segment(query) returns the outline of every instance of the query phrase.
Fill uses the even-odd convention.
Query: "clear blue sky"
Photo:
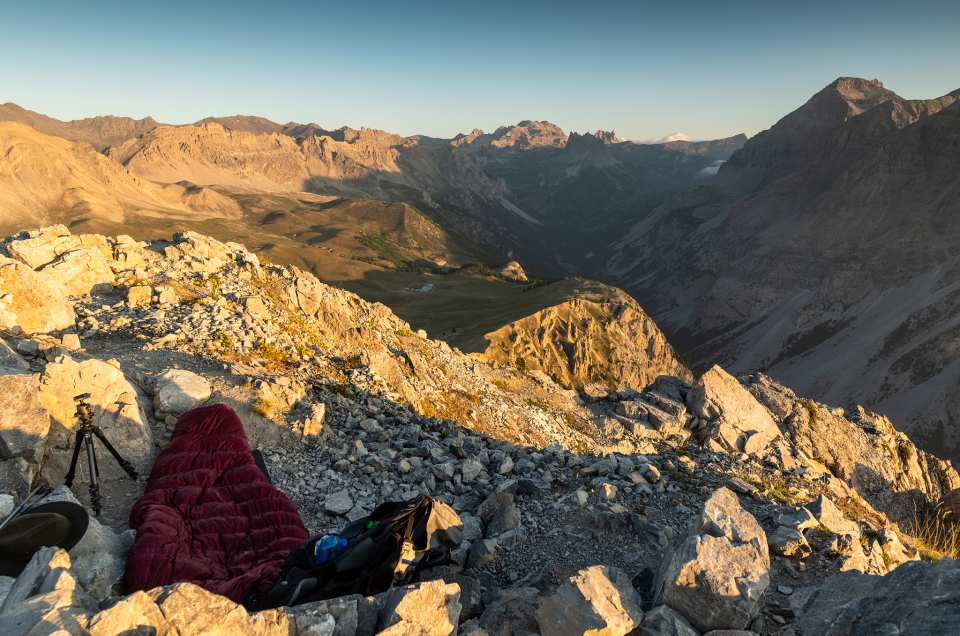
[[[698,139],[762,131],[841,74],[876,79],[906,98],[930,98],[960,87],[960,1],[866,2],[699,1],[463,2],[291,2],[179,2],[132,3],[16,1],[0,0],[0,99],[65,120],[105,114],[152,117],[167,123],[186,123],[211,115],[256,114],[280,122],[315,122],[328,128],[369,126],[407,135],[451,136],[477,127],[488,130],[525,119],[546,119],[569,131],[613,130],[629,139],[651,139],[680,130]]]

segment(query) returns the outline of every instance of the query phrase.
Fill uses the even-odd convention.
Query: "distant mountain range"
[[[297,228],[326,203],[293,201],[299,191],[338,199],[404,202],[443,231],[441,244],[458,246],[448,253],[413,240],[403,258],[461,262],[471,254],[518,261],[535,276],[579,275],[618,285],[636,298],[676,347],[701,367],[716,362],[736,372],[760,368],[802,393],[830,403],[860,403],[887,414],[929,450],[957,459],[960,451],[960,90],[932,100],[904,100],[875,81],[841,77],[762,134],[699,142],[673,137],[649,146],[621,140],[612,132],[569,133],[548,122],[528,120],[487,133],[478,129],[451,139],[400,136],[368,128],[329,130],[315,124],[281,124],[250,116],[208,118],[188,126],[165,126],[153,120],[109,117],[63,122],[8,104],[0,106],[0,119],[29,125],[2,124],[0,199],[6,208],[3,224],[36,225],[46,212],[80,220],[110,216],[226,218],[251,215],[243,196],[258,197],[258,211],[272,195],[294,203]]]

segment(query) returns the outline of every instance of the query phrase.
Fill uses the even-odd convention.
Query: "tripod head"
[[[75,416],[78,418],[82,428],[89,427],[92,423],[92,416],[91,405],[87,404],[85,401],[91,397],[90,393],[84,393],[74,397],[74,399],[77,404]]]

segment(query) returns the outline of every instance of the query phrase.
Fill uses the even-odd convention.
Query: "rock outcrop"
[[[611,295],[594,299],[582,298],[545,309],[485,336],[491,343],[483,355],[489,360],[544,372],[560,385],[569,389],[579,389],[588,384],[599,382],[612,389],[631,387],[638,389],[648,386],[660,375],[673,375],[689,381],[693,376],[677,358],[676,354],[656,325],[630,297],[613,288],[608,288]]]
[[[796,456],[812,460],[846,483],[861,496],[894,519],[910,521],[917,510],[936,503],[951,490],[960,487],[960,477],[950,464],[918,448],[904,433],[897,431],[886,416],[868,412],[858,406],[850,413],[798,398],[794,392],[762,374],[756,374],[748,383],[749,391],[769,410],[793,445]]]
[[[696,386],[686,395],[687,404],[694,415],[709,422],[710,430],[704,432],[704,437],[715,440],[728,452],[762,453],[772,441],[781,435],[776,424],[764,407],[735,379],[718,366],[714,365],[698,381]]]
[[[955,634],[960,623],[960,563],[946,557],[936,563],[912,563],[902,566],[885,576],[868,576],[855,571],[833,575],[817,588],[804,590],[791,601],[792,613],[797,616],[796,624],[805,636],[865,636],[879,634]]]

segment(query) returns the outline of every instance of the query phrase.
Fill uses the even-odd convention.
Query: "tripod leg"
[[[93,432],[100,440],[116,460],[120,466],[133,480],[137,480],[138,475],[133,465],[122,457],[119,453],[106,438],[101,428],[99,427],[94,427]]]
[[[90,472],[90,484],[89,489],[91,504],[96,516],[100,516],[101,506],[95,451],[93,443],[93,436],[88,432],[85,436],[85,440],[87,451],[87,455]]]
[[[75,476],[77,463],[83,439],[83,431],[77,430],[75,444],[72,459],[69,470],[65,478],[65,484],[68,488],[72,486]]]

